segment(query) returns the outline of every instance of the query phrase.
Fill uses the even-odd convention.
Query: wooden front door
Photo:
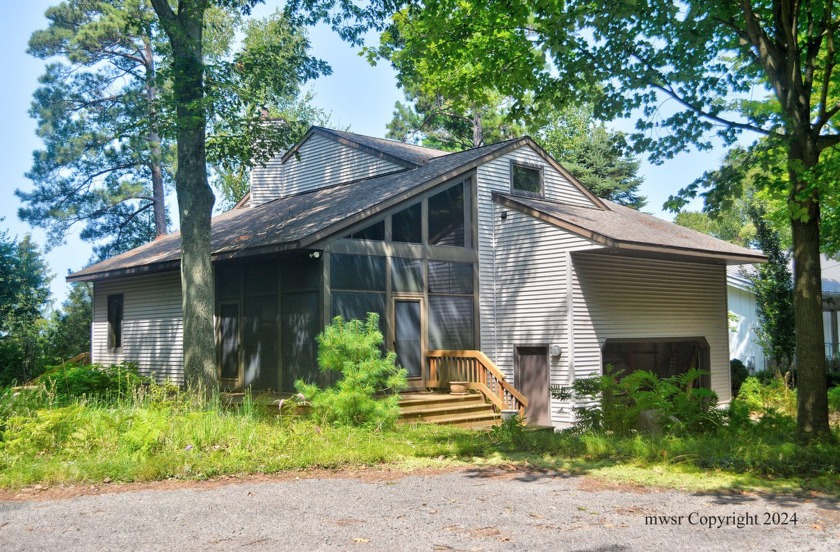
[[[530,425],[551,426],[550,407],[549,379],[548,346],[515,346],[515,355],[514,385],[528,400],[528,406],[526,410],[527,423]]]
[[[407,370],[410,389],[416,389],[424,387],[423,376],[423,366],[424,362],[422,332],[422,299],[416,298],[399,298],[394,300],[394,349],[397,356],[397,363]]]

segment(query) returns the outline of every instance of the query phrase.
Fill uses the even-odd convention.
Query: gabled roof
[[[546,200],[495,193],[492,198],[498,203],[523,212],[606,246],[618,249],[676,254],[700,257],[711,257],[737,264],[747,262],[763,262],[767,260],[760,252],[732,244],[615,203],[607,201],[608,209],[601,209],[577,206]]]
[[[282,198],[252,208],[231,210],[213,218],[211,247],[214,259],[240,257],[306,248],[325,238],[338,233],[364,219],[412,198],[433,187],[464,174],[481,164],[532,141],[528,138],[519,138],[484,147],[440,156],[415,169],[381,176]],[[67,277],[67,281],[84,281],[178,268],[180,257],[180,232],[174,232],[123,254],[88,267]]]
[[[313,135],[319,135],[347,146],[363,151],[368,154],[385,159],[407,168],[413,168],[425,165],[434,158],[448,155],[452,152],[444,151],[387,139],[366,136],[344,131],[339,131],[320,127],[312,126],[296,145],[287,151],[281,159],[284,163]]]

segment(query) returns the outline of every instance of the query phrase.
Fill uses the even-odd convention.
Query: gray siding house
[[[212,243],[216,283],[216,323],[219,372],[225,387],[290,392],[296,378],[318,381],[314,338],[332,317],[364,318],[367,312],[378,312],[387,347],[395,351],[416,390],[440,384],[439,359],[451,355],[456,365],[467,351],[493,362],[496,373],[527,398],[529,421],[561,428],[574,422],[571,404],[550,399],[549,385],[570,385],[576,378],[600,374],[607,363],[623,369],[650,369],[667,376],[696,366],[710,371],[707,383],[725,401],[729,399],[726,266],[763,261],[762,255],[595,197],[528,136],[454,154],[315,126],[292,149],[253,172],[251,194],[234,209],[213,218]],[[158,377],[182,381],[182,335],[179,269],[180,235],[176,233],[68,276],[69,281],[94,281],[93,362],[100,363],[130,361]],[[468,370],[467,379],[480,386],[495,388],[485,377]]]

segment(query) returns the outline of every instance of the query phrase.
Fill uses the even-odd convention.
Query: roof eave
[[[495,202],[576,234],[608,248],[630,251],[664,253],[701,259],[711,259],[724,260],[728,264],[740,264],[763,263],[767,262],[767,258],[762,255],[745,255],[727,252],[688,248],[643,242],[636,242],[614,238],[597,232],[519,203],[498,193],[494,192],[491,197]]]
[[[70,283],[79,282],[94,282],[103,280],[171,271],[176,270],[180,268],[180,259],[132,267],[129,267],[85,273],[84,270],[70,274],[65,277],[66,282]]]

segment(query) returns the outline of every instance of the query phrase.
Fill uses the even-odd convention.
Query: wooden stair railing
[[[520,416],[524,416],[528,403],[527,398],[510,384],[502,373],[483,352],[475,350],[433,350],[426,353],[427,365],[426,386],[430,388],[447,388],[450,381],[466,381],[468,388],[479,392],[499,410],[515,410],[519,412]]]

